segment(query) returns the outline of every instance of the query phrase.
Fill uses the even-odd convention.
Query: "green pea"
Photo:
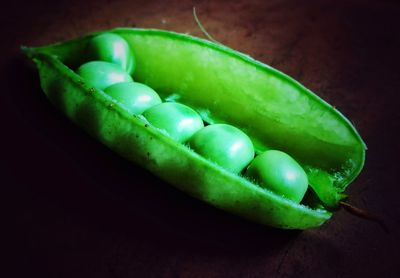
[[[125,108],[131,113],[136,115],[143,113],[147,109],[151,107],[159,104],[162,102],[159,96],[153,89],[146,85],[141,83],[135,82],[124,82],[120,83],[116,83],[108,87],[103,91],[124,105]]]
[[[254,156],[254,148],[252,143],[248,136],[239,129],[233,126],[225,124],[214,124],[205,127],[199,131],[190,139],[189,144],[192,149],[196,152],[208,159],[232,172],[237,173],[241,172],[250,162]]]
[[[109,33],[105,33],[100,35],[96,36],[90,40],[87,46],[87,58],[90,60],[97,60],[109,62],[119,65],[123,69],[130,74],[132,74],[134,70],[135,64],[134,56],[127,42],[120,36],[115,34]]]
[[[308,186],[308,181],[306,173],[300,165],[289,155],[283,152],[275,150],[268,150],[256,157],[252,162],[246,171],[246,175],[258,182],[260,186],[267,188],[274,192],[298,203],[303,199]]]
[[[187,141],[190,137],[204,126],[203,122],[200,116],[196,111],[189,107],[185,105],[178,103],[174,103],[166,102],[153,107],[147,110],[142,115],[154,126],[165,131],[173,138],[177,141],[182,143]]]
[[[132,81],[131,76],[126,73],[122,68],[115,64],[107,62],[101,61],[94,61],[83,64],[77,70],[77,74],[79,74],[87,83],[96,88],[102,90],[110,86],[111,85],[116,83]]]

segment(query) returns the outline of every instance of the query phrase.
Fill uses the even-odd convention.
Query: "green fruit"
[[[35,62],[39,71],[42,88],[50,100],[73,121],[114,151],[146,169],[165,181],[190,195],[218,208],[262,224],[287,229],[304,229],[318,227],[330,218],[335,207],[340,201],[347,186],[357,177],[364,165],[366,146],[353,125],[337,109],[321,99],[294,79],[271,67],[222,45],[183,34],[160,30],[120,28],[103,32],[117,34],[126,40],[135,54],[137,65],[135,72],[135,80],[146,84],[158,92],[162,99],[173,99],[192,107],[209,123],[228,123],[246,132],[258,153],[273,149],[282,150],[294,157],[306,171],[310,186],[317,197],[310,207],[306,202],[299,204],[272,191],[264,189],[247,178],[232,173],[195,153],[186,146],[170,139],[157,129],[151,127],[140,117],[134,117],[122,105],[114,107],[114,103],[107,94],[100,91],[94,92],[84,79],[71,71],[87,59],[86,54],[88,42],[101,33],[90,34],[81,38],[37,48],[22,47],[23,52]]]
[[[166,102],[153,107],[145,111],[143,115],[152,125],[166,132],[170,136],[177,141],[182,143],[187,141],[194,133],[201,129],[204,125],[202,120],[200,116],[196,111],[189,107],[185,105],[178,103],[170,103]]]
[[[162,102],[158,94],[151,88],[144,84],[136,82],[125,82],[121,83],[117,83],[106,88],[104,91],[106,93],[115,99],[119,102],[131,113],[137,115],[143,113],[147,109],[151,107],[159,104]]]
[[[225,124],[214,124],[205,127],[199,131],[190,139],[189,144],[194,151],[230,171],[236,173],[240,172],[250,163],[254,156],[254,148],[252,143],[248,136],[236,127]]]
[[[261,186],[266,188],[282,196],[292,200],[298,203],[302,200],[308,187],[308,181],[306,173],[300,165],[289,155],[283,152],[275,150],[268,150],[256,157],[252,162],[246,171],[246,175],[257,182]]]
[[[132,81],[131,76],[126,73],[122,68],[115,64],[107,62],[99,61],[93,61],[84,64],[80,66],[77,70],[77,74],[81,76],[88,84],[98,89],[103,90],[108,87],[116,83]]]
[[[131,75],[133,73],[135,65],[134,56],[127,42],[123,38],[118,35],[110,33],[106,33],[96,36],[89,41],[87,47],[87,58],[90,60],[98,60],[113,63],[118,65],[127,72]]]

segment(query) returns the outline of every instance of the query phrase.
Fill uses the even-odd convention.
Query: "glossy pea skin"
[[[91,61],[80,66],[77,70],[77,74],[81,76],[88,84],[98,89],[103,90],[108,87],[116,83],[133,81],[131,76],[126,72],[119,66],[115,64],[109,62],[99,61]]]
[[[118,65],[127,72],[131,75],[134,71],[135,63],[134,56],[127,42],[120,36],[115,34],[109,33],[106,33],[93,37],[88,43],[86,51],[86,55],[89,60],[96,60],[110,62]]]
[[[115,99],[122,104],[126,108],[129,113],[137,115],[142,113],[149,108],[159,104],[162,102],[159,96],[153,89],[146,85],[141,83],[135,82],[124,82],[120,83],[116,83],[108,87],[103,91]]]
[[[214,124],[205,127],[196,133],[189,141],[190,148],[199,154],[234,173],[240,173],[251,161],[254,157],[254,147],[249,137],[239,129],[233,126],[226,124]]]
[[[190,137],[204,126],[203,122],[200,116],[196,111],[189,107],[185,105],[179,103],[165,102],[149,109],[144,112],[143,115],[149,122],[149,123],[158,128],[167,132],[172,138],[181,143],[186,142]]]
[[[261,186],[298,203],[303,199],[308,186],[308,181],[306,173],[300,165],[290,156],[282,151],[274,150],[268,150],[256,157],[249,166],[245,174],[247,176],[256,181]]]

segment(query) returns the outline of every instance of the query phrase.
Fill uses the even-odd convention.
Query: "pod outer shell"
[[[124,38],[129,44],[136,56],[138,67],[134,77],[136,81],[146,84],[156,90],[161,97],[169,101],[177,101],[188,105],[198,111],[207,123],[225,123],[233,125],[244,131],[251,138],[258,154],[268,149],[276,149],[286,152],[296,159],[306,170],[314,190],[319,191],[319,196],[331,203],[336,201],[328,193],[340,194],[359,174],[364,165],[366,145],[352,124],[333,106],[323,100],[292,78],[277,70],[246,55],[219,44],[186,35],[157,29],[119,28],[90,34],[81,38],[38,48],[34,51],[55,55],[66,65],[73,69],[85,62],[84,53],[86,45],[91,38],[103,33],[114,33]],[[323,190],[329,183],[333,188],[329,190]],[[328,177],[322,183],[320,177]]]
[[[120,107],[116,105],[114,101],[102,92],[86,85],[82,79],[53,56],[29,51],[29,55],[35,62],[39,70],[42,88],[51,102],[61,110],[73,121],[110,148],[126,158],[138,164],[152,172],[171,184],[195,197],[211,204],[219,208],[262,224],[281,228],[294,229],[304,229],[321,226],[332,214],[325,210],[316,210],[300,205],[278,196],[253,184],[245,179],[226,171],[198,155],[186,147],[167,137],[141,119],[130,115]]]
[[[185,146],[175,142],[147,124],[143,119],[130,115],[103,92],[90,87],[66,65],[73,67],[79,65],[79,59],[68,54],[84,49],[85,41],[93,34],[86,38],[42,48],[23,48],[24,52],[35,61],[39,70],[42,88],[51,101],[70,118],[93,136],[118,153],[142,166],[176,187],[195,197],[222,209],[262,224],[287,229],[304,229],[321,226],[332,214],[324,209],[314,209],[292,202],[256,185],[241,177],[230,173],[198,155]],[[118,29],[117,32],[137,34],[143,33],[147,36],[151,36],[151,31],[139,29]],[[163,31],[153,30],[156,36]],[[242,54],[238,55],[243,59],[249,59]],[[182,36],[171,33],[171,37]],[[359,164],[357,172],[363,167]],[[166,37],[171,32],[164,32]],[[208,47],[206,41],[203,47]],[[197,43],[200,39],[193,39]]]

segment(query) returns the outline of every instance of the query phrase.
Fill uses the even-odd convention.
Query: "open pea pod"
[[[342,193],[348,184],[354,180],[363,167],[366,147],[358,133],[348,120],[335,109],[296,81],[284,74],[266,65],[227,47],[194,37],[162,30],[120,28],[107,31],[122,36],[128,43],[134,53],[137,65],[133,76],[134,80],[147,84],[158,92],[163,99],[184,103],[197,110],[207,123],[228,123],[241,129],[249,135],[258,153],[271,149],[278,149],[286,152],[296,159],[306,171],[312,190],[313,202],[298,204],[265,189],[240,176],[229,172],[193,152],[186,146],[174,141],[146,123],[140,116],[133,116],[102,91],[91,87],[73,71],[85,61],[85,50],[89,39],[103,32],[97,32],[75,40],[38,48],[23,48],[24,52],[36,62],[40,75],[41,85],[48,98],[72,120],[114,151],[145,168],[181,190],[214,206],[265,225],[290,229],[305,229],[319,226],[331,217],[331,211],[343,197]]]

